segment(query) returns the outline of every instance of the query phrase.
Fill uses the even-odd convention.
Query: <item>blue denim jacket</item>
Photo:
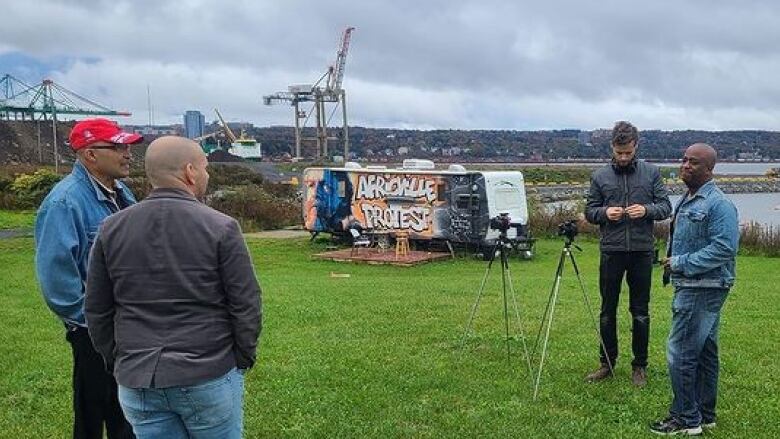
[[[130,205],[136,202],[134,196],[124,184],[118,181],[115,188],[120,204],[116,204],[99,188],[86,169],[80,162],[76,161],[71,173],[58,183],[45,198],[38,210],[35,225],[35,239],[36,249],[35,260],[37,276],[44,297],[48,306],[64,322],[67,327],[86,326],[83,307],[88,257],[100,224],[109,215],[119,210],[119,205]]]
[[[676,217],[671,245],[671,281],[675,287],[722,288],[731,288],[735,279],[735,258],[738,248],[739,235],[738,214],[735,206],[711,180],[701,187],[693,197],[683,197],[675,206]]]

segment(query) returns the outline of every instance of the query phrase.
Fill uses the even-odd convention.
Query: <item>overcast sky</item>
[[[641,129],[778,129],[780,117],[780,1],[752,1],[497,1],[419,0],[411,1],[267,0],[247,1],[155,0],[30,0],[4,2],[0,39],[0,76],[8,72],[32,84],[47,76],[73,91],[116,109],[132,111],[133,116],[119,121],[144,125],[148,121],[147,84],[150,88],[156,124],[181,123],[184,110],[199,109],[212,121],[215,106],[231,121],[250,121],[260,126],[292,124],[292,110],[288,105],[264,106],[261,96],[286,89],[289,84],[312,83],[335,61],[340,35],[347,26],[355,26],[345,72],[350,125],[426,129],[589,129],[610,127],[616,119],[629,119]],[[340,125],[340,108],[331,122]]]

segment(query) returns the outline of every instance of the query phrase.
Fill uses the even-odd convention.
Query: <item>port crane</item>
[[[326,72],[313,84],[289,85],[288,90],[264,96],[263,100],[265,105],[271,105],[275,103],[288,103],[294,107],[295,137],[295,160],[301,159],[301,141],[315,140],[317,150],[316,157],[328,157],[328,140],[338,140],[337,137],[328,136],[327,127],[330,118],[326,118],[326,103],[336,103],[331,116],[341,104],[343,128],[342,134],[344,146],[344,160],[349,159],[349,135],[347,119],[346,93],[342,86],[346,61],[350,43],[351,35],[355,28],[347,27],[342,34],[335,62],[329,66]],[[312,102],[315,115],[316,131],[315,138],[302,138],[302,120],[304,126],[310,115],[300,108],[302,103]]]

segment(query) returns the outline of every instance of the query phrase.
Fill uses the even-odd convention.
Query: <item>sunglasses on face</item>
[[[104,145],[90,146],[89,149],[97,149],[112,150],[118,152],[126,152],[130,150],[130,145],[128,144],[113,144],[111,145]]]

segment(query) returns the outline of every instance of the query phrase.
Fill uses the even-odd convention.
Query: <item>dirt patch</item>
[[[272,239],[289,239],[294,238],[309,237],[311,236],[308,231],[300,230],[273,230],[271,231],[267,231],[250,233],[246,233],[244,236],[247,238]]]

